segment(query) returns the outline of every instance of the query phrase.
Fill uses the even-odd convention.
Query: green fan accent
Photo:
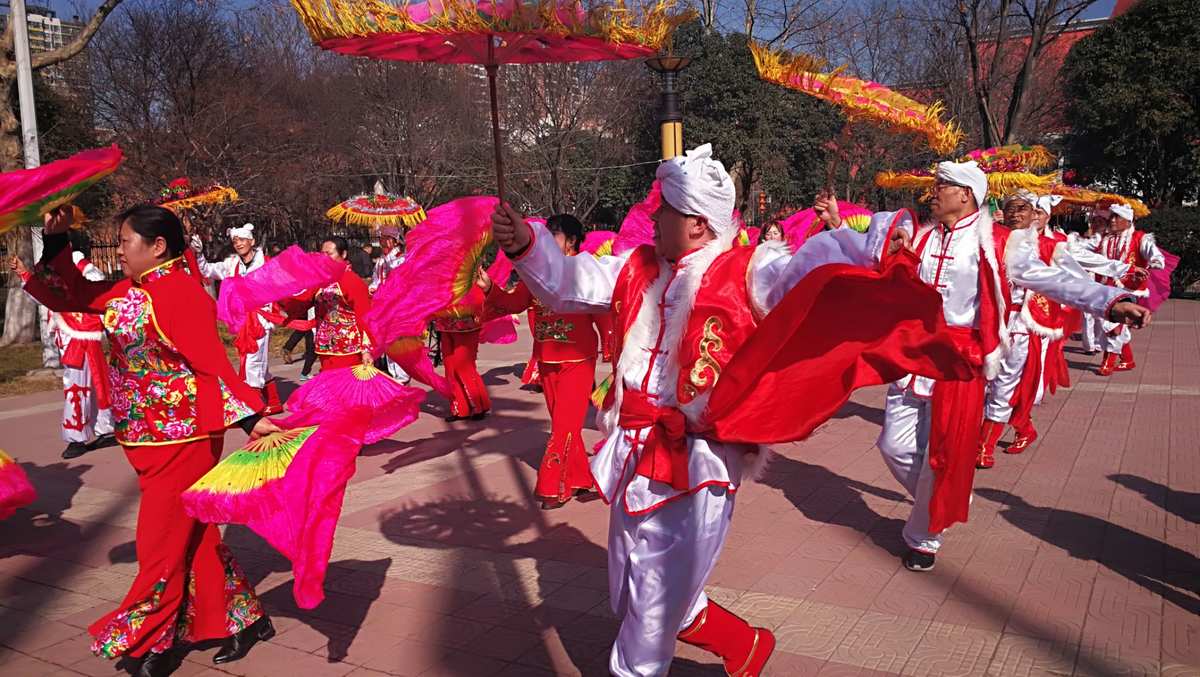
[[[204,491],[216,494],[240,494],[254,491],[270,481],[281,479],[285,474],[297,451],[317,430],[318,426],[310,426],[269,434],[247,444],[223,460],[190,487],[189,491],[194,492]]]

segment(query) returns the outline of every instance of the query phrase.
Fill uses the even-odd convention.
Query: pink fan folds
[[[292,414],[289,419],[289,427],[326,424],[347,417],[347,411],[354,411],[356,415],[366,417],[363,432],[365,443],[371,444],[383,439],[416,420],[426,393],[420,389],[402,385],[383,372],[368,366],[357,366],[352,368],[323,371],[303,385],[288,398],[287,407]]]
[[[365,318],[379,354],[397,339],[422,336],[433,314],[446,308],[458,300],[455,291],[465,260],[478,253],[473,251],[490,233],[490,216],[498,200],[490,195],[457,199],[429,210],[426,221],[410,231],[407,237],[407,249],[404,262],[391,273],[373,298],[371,308]]]
[[[309,289],[319,289],[337,280],[345,269],[347,263],[334,260],[320,253],[305,253],[299,246],[293,245],[269,260],[260,268],[246,275],[226,278],[221,284],[218,302],[218,318],[227,325],[231,332],[238,333],[249,316],[264,306],[281,301]]]
[[[653,214],[659,207],[661,203],[661,186],[659,181],[655,179],[649,192],[644,200],[634,205],[627,214],[620,227],[617,235],[613,243],[613,255],[619,255],[645,244],[653,244],[654,238],[654,229]]]
[[[783,230],[785,239],[794,251],[798,250],[809,237],[821,231],[824,227],[824,223],[819,220],[814,209],[810,208],[798,211],[779,222]],[[864,217],[868,220],[872,214],[870,210],[851,202],[839,200],[838,205],[839,214],[844,222],[848,224],[852,219],[856,224]]]
[[[116,170],[123,160],[123,153],[115,144],[110,147],[83,151],[70,157],[33,168],[0,173],[0,234],[19,224],[40,224],[39,217],[62,205],[70,202],[79,194]]]
[[[611,250],[617,236],[616,232],[608,230],[593,230],[585,234],[584,240],[580,248],[581,252],[587,253],[596,254],[606,245],[610,245],[609,249]]]
[[[314,608],[324,600],[323,584],[332,549],[334,534],[341,511],[345,490],[356,469],[356,459],[364,443],[371,410],[342,406],[298,450],[282,480],[265,484],[266,502],[280,508],[247,520],[245,524],[291,561],[295,579],[293,595],[298,607],[305,609]],[[281,422],[286,428],[308,424],[291,417]]]
[[[1181,258],[1162,249],[1165,262],[1165,268],[1150,270],[1148,283],[1149,295],[1146,301],[1146,305],[1150,310],[1155,311],[1169,298],[1171,290],[1171,275],[1178,265]]]

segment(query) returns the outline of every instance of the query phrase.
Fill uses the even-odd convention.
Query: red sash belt
[[[652,403],[644,392],[626,390],[623,396],[619,419],[619,426],[628,430],[651,428],[643,444],[643,451],[635,470],[636,474],[667,484],[678,490],[690,490],[686,436],[686,419],[679,409],[672,407],[660,407]]]

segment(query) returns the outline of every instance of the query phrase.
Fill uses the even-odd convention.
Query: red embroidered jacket
[[[357,354],[373,346],[364,319],[369,310],[371,301],[367,286],[348,266],[337,282],[318,289],[309,291],[282,304],[290,317],[303,317],[310,306],[316,306],[314,338],[316,355],[340,356]]]
[[[173,444],[207,437],[262,409],[261,396],[238,377],[226,355],[216,329],[216,305],[197,280],[186,269],[182,258],[172,259],[144,273],[137,281],[95,282],[84,279],[72,262],[68,247],[46,262],[41,263],[25,283],[25,290],[53,311],[100,313],[110,344],[111,405],[116,437],[125,446]]]
[[[528,310],[535,345],[534,354],[539,361],[550,364],[577,362],[596,358],[598,341],[597,328],[602,332],[598,315],[581,313],[577,314],[556,314],[536,299],[524,283],[519,281],[512,290],[507,291],[494,284],[486,296],[485,315],[487,319],[497,316],[515,314]]]

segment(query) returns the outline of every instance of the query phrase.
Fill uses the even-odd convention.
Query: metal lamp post
[[[662,150],[662,159],[666,160],[683,154],[682,123],[683,118],[679,107],[678,94],[676,88],[678,74],[690,63],[690,58],[667,55],[661,55],[646,59],[646,66],[660,75],[661,85],[659,118]]]

